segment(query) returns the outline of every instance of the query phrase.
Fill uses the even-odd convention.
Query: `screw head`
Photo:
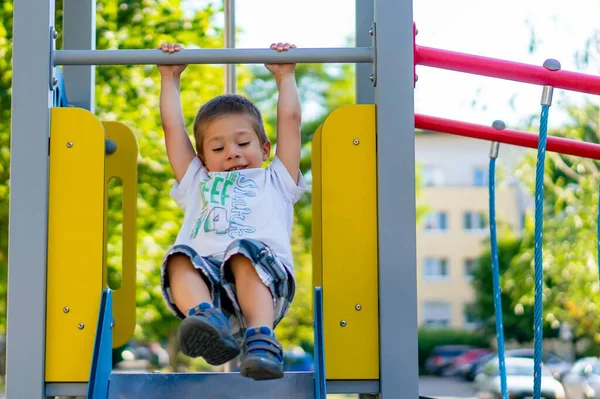
[[[356,304],[355,307],[356,310],[359,311],[362,309],[362,305],[360,304]]]
[[[66,147],[68,148],[72,148],[73,146],[73,142],[70,141],[66,143]]]
[[[370,81],[373,82],[374,82],[374,74],[371,74],[369,77]]]
[[[53,32],[53,38],[56,39],[57,39],[59,34],[58,33],[55,29]]]
[[[371,27],[368,32],[369,32],[369,35],[372,36],[374,35],[374,31],[373,27]]]
[[[66,306],[63,308],[63,312],[65,313],[69,313],[70,309],[70,308]]]
[[[82,330],[85,327],[83,323],[79,323],[78,325],[78,329]]]
[[[496,120],[492,122],[492,127],[497,130],[502,130],[506,128],[506,125],[504,121],[500,120]]]
[[[359,139],[355,138],[353,141],[354,146],[355,145],[359,145],[360,142]]]
[[[340,326],[342,327],[346,327],[347,323],[345,320],[341,320],[343,321],[340,321]]]
[[[57,85],[58,81],[59,80],[55,77],[53,77],[52,80],[52,85],[55,86]]]

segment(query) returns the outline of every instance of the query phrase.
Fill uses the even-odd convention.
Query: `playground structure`
[[[7,358],[7,398],[87,395],[92,398],[190,398],[194,397],[295,398],[323,398],[324,393],[360,393],[363,397],[410,398],[418,397],[417,317],[414,167],[414,127],[536,148],[538,135],[414,114],[413,93],[416,82],[416,64],[541,85],[600,95],[600,77],[562,71],[554,62],[539,67],[416,46],[411,0],[356,0],[357,48],[295,49],[280,54],[266,49],[220,49],[184,50],[171,56],[156,50],[95,50],[95,0],[64,0],[64,32],[54,31],[54,1],[14,0],[13,80]],[[236,373],[152,373],[130,374],[110,373],[110,349],[128,340],[135,325],[135,215],[137,146],[133,132],[121,123],[102,123],[93,114],[94,65],[174,63],[228,64],[277,62],[357,63],[357,104],[334,111],[316,132],[313,141],[313,247],[317,373],[288,373],[283,379],[261,383],[242,378]],[[124,255],[122,287],[114,292],[106,289],[105,252],[106,186],[115,176],[123,181]],[[548,137],[549,151],[600,159],[600,145]],[[348,158],[360,167],[351,176],[345,172]],[[55,50],[55,40],[62,35],[65,50]],[[360,280],[352,275],[360,270]]]

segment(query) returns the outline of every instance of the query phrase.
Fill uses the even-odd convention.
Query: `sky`
[[[600,29],[600,0],[572,0],[568,6],[566,1],[552,0],[414,0],[413,5],[413,16],[419,30],[417,44],[430,47],[538,65],[542,65],[546,58],[556,58],[562,63],[562,69],[597,74],[600,70],[580,70],[575,63],[575,53],[584,49],[586,40],[593,35],[595,29]],[[354,45],[355,0],[236,0],[236,25],[239,30],[236,39],[236,47],[249,48],[264,47],[275,41],[293,42],[300,47],[341,47]],[[416,67],[419,78],[415,92],[415,112],[430,115],[489,125],[494,119],[503,119],[510,128],[522,126],[523,122],[533,114],[539,114],[542,87],[424,67]],[[560,104],[565,98],[578,103],[588,98],[597,103],[599,98],[555,89],[553,106],[550,113],[550,125],[557,126],[565,122],[566,118]],[[190,4],[201,6],[215,0],[189,0]],[[533,33],[538,46],[532,54],[529,50]]]

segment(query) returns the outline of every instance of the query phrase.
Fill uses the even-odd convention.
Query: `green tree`
[[[11,0],[0,3],[0,122],[0,168],[0,333],[5,333],[6,308],[6,283],[8,263],[8,223],[9,201],[9,176],[10,144],[10,124],[12,61],[12,36],[13,28],[12,19],[13,5]]]
[[[586,337],[600,343],[600,337],[597,333],[600,324],[598,320],[600,313],[596,304],[600,298],[598,287],[597,241],[598,191],[599,174],[597,164],[590,160],[548,152],[546,165],[543,243],[544,281],[544,320],[556,329],[563,323],[572,327],[575,339]],[[534,294],[533,218],[529,214],[521,250],[513,260],[507,278],[506,288],[513,300],[526,306],[533,306]],[[571,106],[567,108],[572,121],[560,129],[552,130],[548,134],[598,143],[597,105],[589,103],[582,107]],[[517,173],[529,191],[533,192],[535,180],[535,161],[533,153],[523,164]]]
[[[498,240],[498,253],[499,265],[504,336],[506,341],[514,341],[520,343],[530,343],[533,339],[533,306],[516,302],[507,287],[512,287],[506,280],[507,272],[512,266],[512,262],[522,250],[523,239],[508,229],[503,229]],[[496,322],[494,302],[493,279],[491,256],[491,249],[488,241],[487,248],[479,257],[473,270],[473,280],[472,284],[476,294],[474,308],[477,318],[482,324],[483,332],[489,337],[494,337],[496,333]],[[556,331],[550,330],[551,325],[547,324],[544,331],[545,337],[551,337],[556,335]]]

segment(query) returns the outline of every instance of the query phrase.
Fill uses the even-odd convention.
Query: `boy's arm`
[[[301,105],[294,72],[295,64],[270,64],[266,66],[274,75],[279,92],[277,111],[277,138],[276,155],[282,162],[295,182],[298,183],[299,173],[299,168],[301,153]],[[296,48],[292,45],[279,43],[271,45],[271,49],[279,51],[286,51],[291,48]]]
[[[196,155],[195,151],[185,128],[180,97],[180,75],[176,73],[161,73],[161,82],[160,105],[161,121],[165,136],[165,142],[168,158],[176,178],[180,183],[189,165]]]

